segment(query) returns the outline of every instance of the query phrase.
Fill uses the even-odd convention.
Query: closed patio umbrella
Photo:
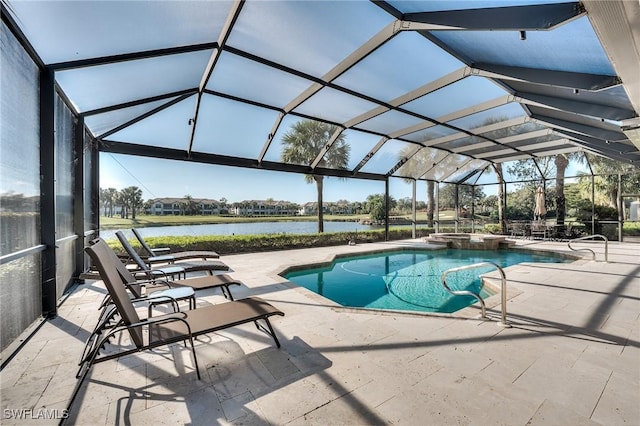
[[[539,186],[536,191],[534,217],[540,220],[544,216],[545,216],[547,212],[545,204],[545,195],[543,189]]]

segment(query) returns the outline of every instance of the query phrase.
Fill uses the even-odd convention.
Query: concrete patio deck
[[[133,424],[242,424],[259,425],[310,424],[495,425],[640,425],[640,244],[610,243],[608,263],[584,259],[564,264],[523,264],[507,268],[508,287],[514,292],[507,305],[510,328],[499,327],[500,305],[488,309],[492,322],[473,317],[366,313],[335,308],[315,294],[295,286],[276,274],[289,264],[323,261],[338,253],[370,251],[398,245],[427,246],[419,240],[225,256],[221,258],[246,285],[232,290],[236,297],[259,295],[286,313],[272,321],[283,347],[279,349],[251,324],[202,337],[195,343],[203,377],[197,380],[189,350],[179,344],[94,365],[68,413],[65,409],[76,382],[75,373],[84,342],[97,319],[97,306],[106,292],[100,282],[88,282],[76,288],[60,306],[58,318],[45,322],[1,372],[2,425],[57,424],[63,416],[66,424],[90,425]],[[568,252],[566,243],[519,240],[517,246]],[[199,293],[199,305],[225,302],[218,290]],[[598,259],[603,259],[601,244],[590,244],[598,253]]]

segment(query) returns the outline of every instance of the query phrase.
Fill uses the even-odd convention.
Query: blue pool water
[[[441,283],[441,276],[447,269],[476,263],[490,261],[504,267],[526,262],[536,262],[557,263],[571,261],[558,256],[508,250],[489,251],[452,249],[431,251],[395,251],[336,259],[330,266],[291,271],[283,276],[296,284],[302,286],[346,307],[428,312],[451,313],[477,302],[475,298],[468,296],[454,296],[445,291]],[[449,274],[446,282],[452,290],[470,290],[479,294],[484,298],[492,294],[482,287],[479,275],[495,270],[488,266]]]

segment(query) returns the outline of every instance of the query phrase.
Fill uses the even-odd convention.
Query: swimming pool
[[[572,261],[556,255],[510,250],[466,250],[451,249],[430,251],[410,250],[403,250],[347,257],[334,260],[330,265],[286,272],[283,276],[294,283],[310,290],[346,307],[408,311],[451,313],[466,307],[476,302],[475,298],[468,296],[453,296],[444,289],[441,283],[441,275],[450,268],[489,261],[505,267],[525,262],[558,263]],[[476,269],[462,271],[448,276],[447,281],[452,290],[469,290],[479,294],[484,298],[494,294],[491,290],[482,286],[479,275],[495,270],[489,266]]]

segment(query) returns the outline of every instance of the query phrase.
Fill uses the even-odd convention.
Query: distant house
[[[323,211],[325,214],[340,215],[350,215],[354,214],[356,209],[356,205],[347,201],[342,200],[337,202],[329,202],[323,203]],[[309,202],[304,204],[301,208],[299,212],[300,215],[316,215],[318,211],[318,202]]]
[[[152,215],[211,215],[216,215],[221,213],[221,205],[219,201],[210,199],[194,199],[188,200],[185,198],[157,198],[148,201],[148,213]]]
[[[182,199],[178,198],[160,198],[156,199],[148,200],[149,206],[149,214],[154,215],[179,215],[181,211],[180,208],[180,203]]]
[[[28,196],[24,196],[24,194],[18,194],[10,192],[6,193],[0,194],[0,212],[10,212],[14,213],[19,212],[39,212],[40,208],[40,195]],[[72,201],[68,201],[68,205],[71,205]]]
[[[337,215],[350,215],[354,213],[354,208],[353,204],[347,201],[343,200],[342,201],[326,203],[325,212],[327,209],[330,214]]]
[[[238,216],[290,216],[297,215],[299,207],[297,204],[286,201],[264,200],[244,200],[244,201],[233,204],[231,211]]]
[[[223,213],[220,202],[216,200],[202,199],[195,199],[194,202],[196,202],[199,208],[199,214],[204,215],[217,215]]]
[[[316,214],[317,212],[317,203],[312,202],[308,202],[304,204],[303,204],[299,210],[299,215],[303,216]]]
[[[316,202],[306,202],[299,210],[299,214],[302,215],[316,215],[318,212],[318,203]],[[329,213],[330,211],[329,207],[330,203],[323,203],[323,213]]]

